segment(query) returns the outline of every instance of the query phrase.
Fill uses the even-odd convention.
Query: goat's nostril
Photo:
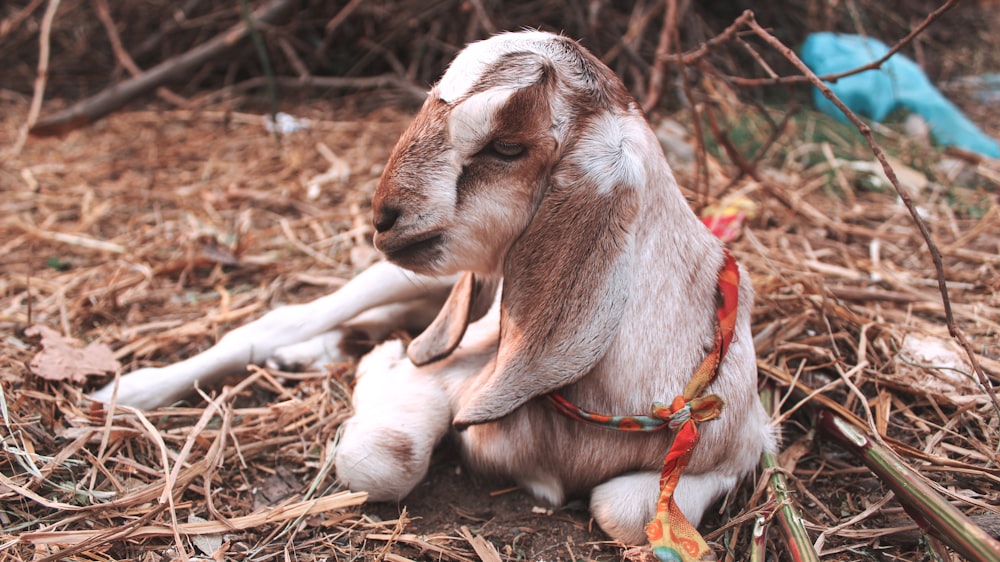
[[[391,229],[395,224],[400,216],[401,212],[398,208],[390,206],[381,206],[376,212],[374,218],[374,226],[377,233],[385,232]]]

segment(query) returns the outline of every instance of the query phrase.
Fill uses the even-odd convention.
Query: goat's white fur
[[[487,41],[481,41],[468,45],[451,64],[447,73],[442,77],[437,86],[438,96],[444,101],[450,103],[454,102],[466,94],[491,67],[513,52],[531,52],[544,56],[552,56],[552,35],[544,32],[532,31],[519,33],[507,33],[496,36]],[[537,80],[537,74],[525,73],[505,85],[505,89],[518,89],[529,86]]]
[[[309,364],[341,336],[320,336],[327,330],[369,323],[374,338],[389,333],[394,303],[406,303],[407,316],[426,319],[429,303],[439,306],[447,289],[463,271],[433,323],[405,351],[399,342],[382,344],[359,363],[353,417],[345,422],[336,458],[337,475],[348,487],[367,491],[374,500],[401,500],[424,477],[433,447],[455,425],[465,460],[477,471],[513,478],[537,497],[558,505],[571,495],[591,493],[591,511],[603,530],[630,545],[645,542],[643,528],[653,514],[668,433],[626,434],[583,425],[557,414],[540,396],[556,389],[587,410],[618,415],[646,413],[654,401],[667,401],[680,393],[714,341],[717,276],[723,256],[722,246],[696,218],[681,195],[660,148],[641,111],[606,67],[569,39],[538,31],[500,35],[469,46],[456,58],[394,150],[373,200],[377,247],[398,264],[421,274],[419,278],[388,262],[374,266],[331,295],[308,304],[281,308],[225,336],[215,347],[191,359],[160,369],[144,369],[121,377],[117,401],[147,408],[177,399],[195,384],[263,359]],[[761,450],[774,448],[774,436],[756,395],[756,366],[750,330],[751,286],[743,275],[735,338],[710,390],[726,400],[721,418],[701,426],[701,440],[675,494],[682,510],[696,526],[709,505],[755,466]],[[524,153],[505,159],[488,150],[498,138],[523,147]],[[110,400],[111,384],[93,397]]]

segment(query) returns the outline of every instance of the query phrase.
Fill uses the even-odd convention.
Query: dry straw
[[[453,473],[454,459],[439,458],[432,491],[400,509],[372,505],[338,488],[330,463],[339,425],[349,414],[350,365],[332,365],[320,373],[291,374],[256,368],[178,406],[147,412],[89,406],[81,392],[111,378],[97,374],[84,384],[46,380],[28,367],[41,345],[24,330],[41,324],[83,343],[105,344],[128,369],[179,359],[206,348],[227,330],[285,302],[301,302],[335,289],[373,259],[367,213],[371,191],[390,147],[408,119],[406,111],[382,109],[361,117],[346,105],[365,107],[371,96],[284,101],[283,110],[308,120],[307,129],[280,136],[267,132],[259,115],[242,111],[261,78],[222,84],[205,75],[210,87],[196,93],[174,82],[147,109],[123,108],[96,124],[55,138],[30,138],[16,151],[31,105],[30,96],[3,90],[0,112],[0,327],[0,558],[15,560],[205,559],[264,560],[372,559],[401,560],[617,559],[642,555],[608,543],[581,511],[535,510],[524,496]],[[1000,374],[1000,201],[1000,165],[967,155],[937,150],[885,126],[844,127],[788,103],[775,110],[753,101],[760,87],[801,83],[811,77],[786,59],[789,40],[758,21],[767,14],[736,14],[693,43],[689,23],[713,24],[684,4],[665,0],[603,15],[616,40],[595,34],[596,49],[650,105],[656,129],[666,135],[668,116],[690,132],[691,159],[676,159],[675,168],[694,206],[750,200],[752,215],[733,249],[752,276],[757,292],[753,322],[762,380],[774,386],[784,445],[757,482],[748,482],[721,507],[708,537],[723,560],[793,556],[781,533],[755,534],[755,522],[782,507],[798,510],[810,546],[824,560],[949,558],[947,538],[918,531],[893,488],[817,430],[816,413],[832,412],[914,470],[939,495],[986,532],[1000,527],[1000,417],[992,385]],[[466,38],[511,23],[485,3],[472,2],[467,12],[427,32],[424,59],[400,59],[402,32],[391,19],[381,50],[369,44],[363,57],[379,62],[380,79],[347,73],[327,85],[390,89],[408,100]],[[307,47],[282,30],[302,30],[303,19],[289,18],[267,29],[285,97],[292,83],[321,85]],[[107,25],[131,14],[125,7],[94,2],[93,32],[109,38],[110,60],[131,60],[147,69],[149,49],[124,26]],[[18,23],[43,21],[43,3],[35,1],[0,14],[0,49],[38,50],[40,30],[26,43]],[[374,15],[364,2],[351,2],[321,17],[319,42],[333,48],[353,26],[373,25]],[[152,26],[162,51],[174,56],[198,45],[181,41],[191,21],[162,18]],[[65,1],[53,17],[50,40],[63,45],[80,4]],[[930,24],[924,35],[897,28],[892,36],[919,46],[939,17],[972,17],[957,8],[911,18]],[[228,12],[201,13],[205,39],[239,22]],[[231,55],[232,77],[240,77],[250,62]],[[687,108],[670,113],[662,101],[680,97]],[[778,505],[766,483],[784,480]],[[676,88],[663,80],[683,66]],[[58,71],[48,81],[67,87]]]

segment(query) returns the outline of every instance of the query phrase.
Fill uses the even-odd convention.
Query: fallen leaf
[[[95,342],[81,348],[77,340],[65,337],[53,330],[44,326],[33,326],[24,331],[27,336],[37,336],[41,338],[42,350],[34,356],[30,364],[31,371],[39,377],[49,380],[67,380],[77,383],[83,383],[88,375],[102,375],[118,371],[122,367],[108,346]]]
[[[190,539],[193,545],[206,556],[211,557],[222,548],[223,542],[223,534],[205,534],[203,535],[192,535]],[[193,514],[189,514],[188,519],[188,523],[208,523],[207,520]]]
[[[279,465],[275,474],[268,477],[263,484],[256,488],[253,493],[253,504],[255,509],[264,507],[277,505],[294,495],[297,491],[301,489],[301,484],[291,470],[283,465]]]

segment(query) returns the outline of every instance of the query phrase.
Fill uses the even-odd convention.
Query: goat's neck
[[[636,258],[640,260],[656,256],[656,262],[646,262],[647,267],[655,267],[675,280],[679,288],[689,287],[697,289],[707,283],[713,286],[718,267],[721,262],[721,243],[699,220],[682,194],[652,131],[647,129],[643,141],[649,150],[644,151],[648,181],[642,194],[639,218],[636,225]],[[641,267],[644,263],[638,262],[635,266]]]
[[[590,373],[567,390],[571,398],[577,397],[581,406],[607,410],[609,414],[641,413],[654,400],[671,400],[673,392],[678,392],[689,374],[703,358],[706,345],[711,345],[715,320],[714,308],[719,268],[722,262],[721,242],[700,222],[681,193],[651,130],[645,143],[657,143],[647,147],[645,163],[648,181],[641,194],[640,213],[635,223],[632,261],[633,279],[630,301],[619,328],[619,332],[605,356]],[[660,376],[650,377],[649,372],[664,373]]]

